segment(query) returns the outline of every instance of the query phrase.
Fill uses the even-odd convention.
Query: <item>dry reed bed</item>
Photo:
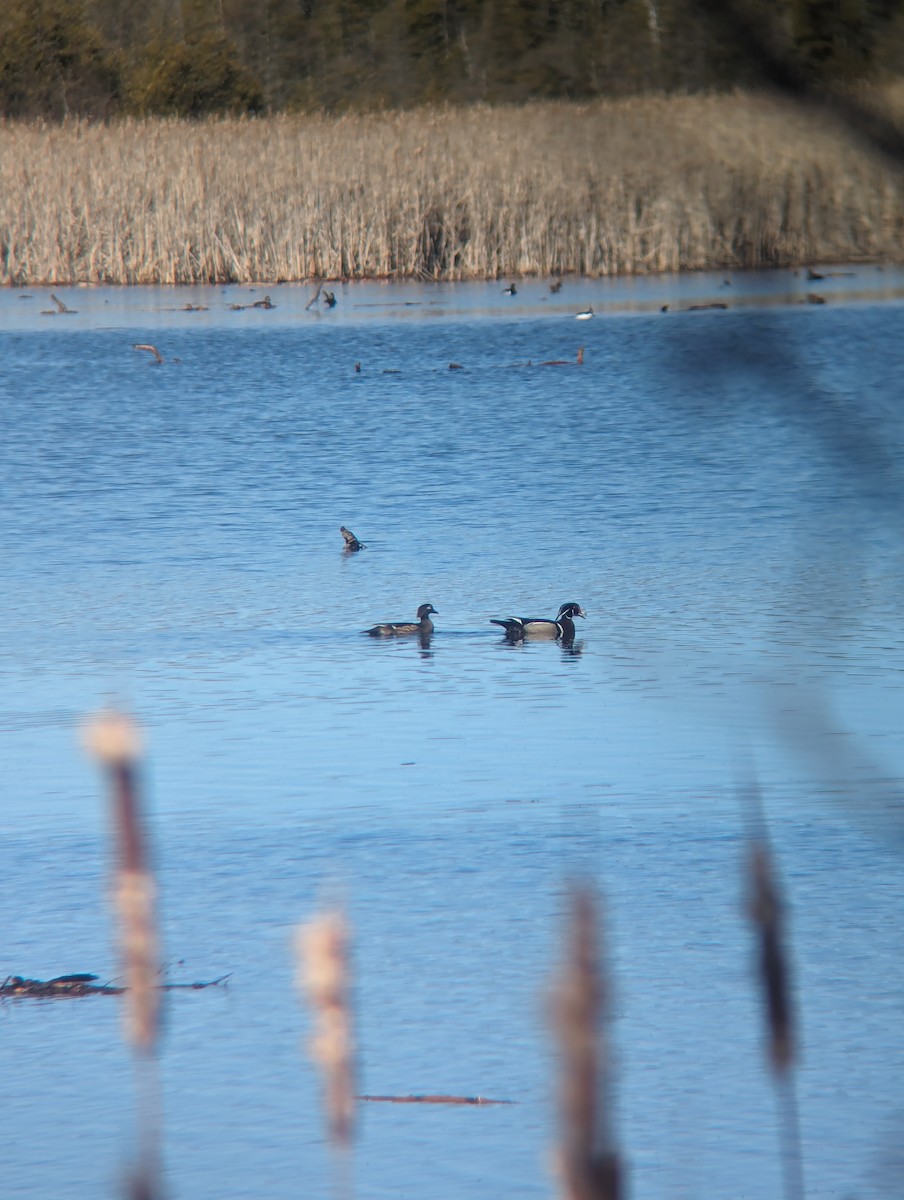
[[[344,117],[300,116],[194,123],[160,120],[102,125],[0,123],[0,282],[8,284],[268,282],[342,277],[479,278],[573,272],[589,275],[901,258],[904,194],[901,178],[829,123],[765,96],[737,96],[654,98],[580,106],[545,102],[518,109],[477,108]]]

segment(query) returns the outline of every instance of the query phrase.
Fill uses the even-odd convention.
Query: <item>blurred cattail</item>
[[[788,969],[783,940],[783,917],[781,903],[771,869],[768,852],[764,843],[756,842],[751,849],[748,870],[750,891],[749,912],[758,936],[758,957],[759,975],[765,1001],[770,1064],[780,1077],[790,1068],[794,1057],[794,1043],[792,1009],[789,992]]]
[[[125,1010],[127,1036],[136,1051],[148,1055],[154,1051],[160,1027],[160,991],[158,987],[159,958],[155,908],[156,885],[148,860],[147,842],[142,824],[137,779],[137,766],[141,752],[141,739],[136,725],[126,714],[107,712],[95,717],[86,730],[85,741],[88,750],[100,763],[108,777],[117,852],[117,865],[113,890],[113,900],[119,923],[120,945],[126,989]]]
[[[792,1069],[796,1054],[794,1016],[788,960],[786,949],[783,905],[773,869],[768,846],[766,821],[758,786],[753,781],[747,788],[745,797],[752,836],[748,860],[748,912],[757,937],[758,975],[764,1001],[767,1031],[768,1058],[775,1082],[780,1111],[779,1129],[786,1200],[803,1200],[805,1189],[799,1115]]]
[[[596,899],[591,888],[585,886],[572,891],[568,935],[567,958],[553,992],[553,1018],[561,1056],[561,1142],[557,1160],[563,1200],[617,1200],[621,1193],[621,1169],[612,1138],[609,1093],[610,1071],[609,1052],[605,1029],[607,992],[600,964],[600,938]]]
[[[342,912],[334,911],[319,915],[298,929],[296,938],[297,974],[298,985],[313,1010],[315,1027],[310,1044],[311,1056],[321,1069],[324,1081],[326,1114],[331,1138],[339,1147],[347,1147],[351,1140],[355,1116],[354,1051],[350,994],[349,936],[347,924]]]

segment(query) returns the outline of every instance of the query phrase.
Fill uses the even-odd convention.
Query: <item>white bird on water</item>
[[[580,312],[576,314],[576,319],[581,320],[586,320],[591,319],[594,315],[593,311],[592,306],[588,306],[587,310]]]

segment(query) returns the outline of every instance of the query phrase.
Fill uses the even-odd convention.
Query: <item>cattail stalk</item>
[[[128,1039],[137,1052],[150,1055],[155,1048],[160,1029],[159,957],[155,910],[156,884],[150,867],[146,840],[141,817],[138,784],[138,764],[141,748],[139,733],[134,722],[122,713],[106,713],[97,717],[89,727],[86,738],[88,748],[105,770],[108,778],[117,853],[117,865],[113,890],[114,905],[119,920],[120,946],[126,989],[126,1029]]]
[[[767,1023],[768,1055],[771,1067],[779,1078],[784,1077],[793,1065],[795,1047],[787,963],[783,942],[783,913],[766,846],[762,843],[755,843],[750,852],[749,873],[751,891],[750,916],[757,934],[759,976],[765,1003]]]
[[[156,919],[156,883],[150,866],[146,837],[141,816],[138,771],[142,743],[135,723],[122,713],[110,712],[96,716],[87,729],[85,739],[88,750],[100,763],[108,778],[117,860],[112,896],[119,925],[119,939],[125,987],[124,1008],[126,1037],[136,1055],[140,1144],[138,1160],[127,1181],[126,1194],[130,1200],[152,1200],[160,1194],[160,1098],[155,1056],[161,1025],[161,989],[157,986],[160,960]]]
[[[331,1139],[339,1148],[349,1148],[352,1138],[355,1115],[355,1079],[353,1026],[350,996],[349,931],[342,912],[334,911],[319,915],[297,930],[296,945],[299,988],[306,997],[314,1015],[315,1027],[310,1043],[310,1055],[322,1072],[327,1121]]]
[[[747,795],[751,826],[758,831],[752,839],[748,862],[749,914],[757,939],[758,975],[763,998],[766,1021],[767,1056],[775,1083],[780,1110],[779,1128],[785,1193],[786,1200],[802,1200],[805,1194],[799,1117],[793,1071],[796,1055],[796,1044],[789,964],[785,946],[784,911],[779,887],[772,866],[766,835],[766,823],[758,788],[754,784]]]
[[[572,891],[569,922],[567,959],[554,991],[553,1018],[560,1049],[561,1065],[560,1105],[561,1109],[561,1142],[557,1158],[562,1200],[618,1200],[622,1193],[621,1169],[611,1130],[610,1096],[610,1052],[605,1030],[607,991],[601,967],[600,937],[596,898],[588,886]]]

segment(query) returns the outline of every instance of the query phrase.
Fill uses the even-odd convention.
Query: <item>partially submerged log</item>
[[[127,991],[125,987],[107,983],[97,984],[98,975],[85,973],[62,975],[46,981],[11,975],[0,985],[0,999],[28,997],[33,998],[48,998],[82,996],[97,994],[120,995]],[[178,983],[166,983],[157,985],[159,990],[170,990],[183,989],[198,990],[223,984],[231,976],[227,975],[211,981],[182,984]]]
[[[507,1105],[515,1103],[509,1100],[493,1099],[478,1096],[474,1097],[439,1094],[394,1096],[388,1095],[360,1095],[355,1098],[360,1101],[408,1104],[416,1103],[427,1104],[442,1104],[479,1106],[486,1105]]]

